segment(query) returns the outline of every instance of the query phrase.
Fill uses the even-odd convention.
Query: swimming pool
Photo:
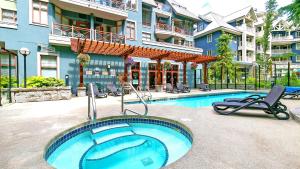
[[[56,168],[61,169],[121,169],[157,169],[170,164],[181,158],[183,156],[189,151],[192,145],[192,137],[190,131],[185,127],[177,122],[167,120],[157,119],[153,117],[141,118],[126,117],[126,118],[113,119],[97,122],[99,123],[84,126],[69,132],[61,136],[49,146],[44,157],[50,165]]]
[[[219,94],[201,95],[189,97],[178,98],[170,99],[154,100],[150,102],[148,102],[149,104],[160,105],[170,105],[186,107],[195,108],[202,107],[206,107],[211,106],[213,102],[221,102],[226,98],[244,98],[251,95],[256,94],[262,95],[262,96],[267,94],[262,93],[246,92],[240,92],[238,93],[231,93]],[[127,104],[137,104],[140,102],[130,102]]]

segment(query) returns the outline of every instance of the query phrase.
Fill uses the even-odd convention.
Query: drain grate
[[[149,157],[147,158],[145,158],[141,160],[141,161],[144,166],[148,166],[152,164],[153,164],[153,160]]]

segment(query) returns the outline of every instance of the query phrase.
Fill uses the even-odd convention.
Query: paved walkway
[[[293,120],[283,121],[277,120],[271,116],[260,112],[243,112],[235,115],[227,116],[222,116],[215,113],[211,107],[193,109],[189,108],[172,106],[150,105],[149,110],[151,116],[159,116],[176,120],[188,126],[194,134],[194,142],[191,151],[183,158],[167,167],[169,169],[199,169],[203,168],[214,169],[241,168],[246,169],[250,168],[269,169],[300,169],[300,125]],[[0,156],[0,169],[37,169],[50,168],[44,160],[43,155],[46,144],[59,133],[73,126],[80,124],[86,120],[87,116],[87,97],[82,98],[77,98],[67,101],[63,101],[36,103],[16,104],[6,106],[0,109],[0,147],[1,151]],[[120,98],[111,97],[97,100],[98,118],[117,115],[120,115]],[[293,108],[298,105],[300,101],[287,101],[283,101],[289,108]],[[126,105],[129,107],[138,111],[143,111],[142,105]],[[160,97],[177,96],[172,94],[157,93],[153,97]],[[135,99],[134,95],[125,97],[127,99]],[[192,92],[195,94],[200,94],[203,92]]]

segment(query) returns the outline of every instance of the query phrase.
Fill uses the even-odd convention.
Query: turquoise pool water
[[[94,129],[90,131],[86,131],[70,139],[61,145],[51,154],[47,160],[50,165],[59,169],[157,169],[174,162],[188,152],[192,145],[191,141],[186,136],[175,130],[161,125],[142,123],[121,123],[123,124],[109,125]]]
[[[244,92],[242,93],[235,93],[227,94],[209,95],[205,96],[189,97],[176,99],[166,100],[151,101],[150,105],[151,104],[164,105],[171,105],[187,107],[194,108],[202,107],[206,107],[211,106],[213,102],[220,102],[224,100],[226,98],[244,98],[253,94],[266,95],[262,93],[254,93],[248,92]]]

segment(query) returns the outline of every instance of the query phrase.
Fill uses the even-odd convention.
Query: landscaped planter
[[[11,89],[12,101],[14,103],[36,102],[49,101],[63,100],[67,100],[71,99],[72,94],[71,93],[71,88],[69,87],[53,87],[51,88],[15,88]]]

